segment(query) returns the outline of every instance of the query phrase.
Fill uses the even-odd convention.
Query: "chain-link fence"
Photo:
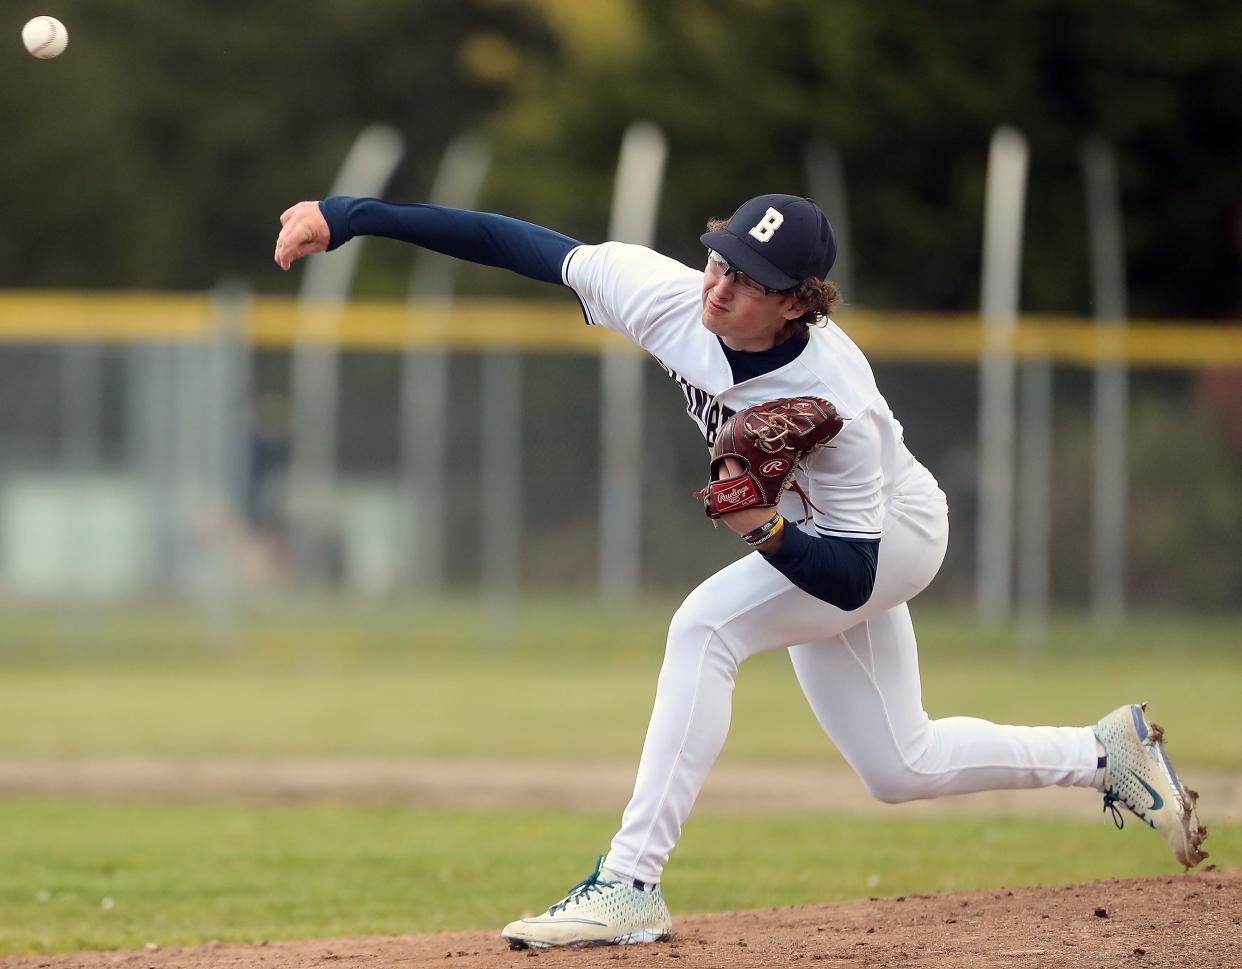
[[[643,406],[606,416],[601,411],[599,348],[606,337],[572,322],[572,304],[556,309],[552,323],[572,328],[572,345],[517,345],[503,315],[489,321],[502,344],[491,350],[462,338],[399,353],[378,338],[347,341],[337,356],[330,474],[324,481],[297,482],[294,349],[237,297],[200,301],[190,324],[173,312],[160,336],[158,302],[128,315],[81,299],[40,337],[39,299],[22,303],[31,325],[0,342],[0,591],[7,599],[100,600],[196,597],[216,601],[307,591],[354,596],[415,596],[446,588],[511,593],[565,590],[608,597],[614,590],[600,587],[601,456],[609,424],[641,421],[643,439],[639,569],[643,591],[682,592],[744,551],[731,534],[711,528],[691,495],[705,475],[704,447],[677,388],[654,363],[645,364]],[[1242,597],[1242,371],[1183,365],[1130,369],[1127,441],[1124,594],[1130,607],[1232,611]],[[907,442],[949,495],[952,530],[948,558],[927,599],[970,605],[976,584],[979,366],[971,359],[893,359],[874,352],[879,386],[905,428]],[[1094,371],[1086,365],[1055,365],[1052,370],[1051,446],[1047,462],[1047,587],[1052,608],[1088,608],[1093,596]],[[406,369],[432,358],[442,367],[437,494],[421,493],[410,462],[428,458],[423,441],[411,435]],[[1032,484],[1018,458],[1016,520]],[[369,333],[366,315],[343,321],[340,332]],[[483,513],[499,501],[503,517]],[[1020,533],[1014,559],[1024,562]],[[497,373],[508,389],[497,398]]]

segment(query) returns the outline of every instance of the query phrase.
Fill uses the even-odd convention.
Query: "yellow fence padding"
[[[627,347],[626,341],[599,328],[586,326],[573,298],[538,301],[463,299],[450,304],[355,301],[343,307],[308,308],[289,297],[256,297],[246,302],[245,312],[233,321],[209,294],[8,291],[0,294],[0,342],[46,344],[73,342],[160,342],[208,339],[223,327],[242,325],[244,339],[256,347],[288,347],[299,341],[337,344],[344,350],[391,352],[413,347],[472,353],[485,349],[543,353],[596,354],[608,347]],[[1022,316],[1008,339],[987,335],[977,315],[882,312],[849,307],[836,320],[873,359],[933,363],[969,363],[985,352],[1012,352],[1021,359],[1045,359],[1082,367],[1107,362],[1164,368],[1242,367],[1242,326],[1183,321],[1135,321],[1121,327],[1101,326],[1083,317]]]

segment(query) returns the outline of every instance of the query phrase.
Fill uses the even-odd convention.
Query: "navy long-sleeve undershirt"
[[[337,196],[320,201],[320,209],[328,224],[330,232],[329,251],[360,235],[380,236],[407,242],[467,261],[507,269],[536,280],[562,284],[561,270],[566,254],[581,243],[565,235],[540,226],[503,216],[424,204],[399,204],[372,198],[351,198]]]
[[[834,536],[812,536],[787,523],[779,549],[763,557],[800,589],[845,611],[857,609],[867,602],[873,590],[879,551],[879,541],[848,540]]]
[[[447,208],[435,205],[394,203],[372,198],[335,197],[319,202],[330,231],[329,251],[357,236],[372,235],[407,242],[466,261],[502,268],[536,280],[561,285],[565,255],[582,243],[551,229],[499,215]],[[780,549],[763,557],[801,590],[849,612],[868,601],[874,584],[879,542],[809,535],[790,525],[785,530]],[[757,352],[732,351],[722,344],[737,383],[786,365],[806,345],[804,339]]]

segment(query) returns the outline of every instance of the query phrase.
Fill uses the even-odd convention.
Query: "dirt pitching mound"
[[[1242,871],[1207,871],[1177,876],[1105,881],[1078,885],[936,895],[916,895],[833,904],[675,918],[673,940],[656,945],[575,950],[510,951],[494,931],[264,943],[1,959],[2,969],[139,969],[172,967],[230,969],[345,966],[356,967],[530,967],[667,966],[671,969],[788,966],[799,962],[816,967],[918,967],[922,969],[969,969],[1005,967],[1236,969],[1242,965]]]

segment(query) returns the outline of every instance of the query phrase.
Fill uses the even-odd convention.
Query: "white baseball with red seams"
[[[68,32],[62,22],[52,16],[40,16],[32,19],[25,24],[22,31],[22,40],[28,52],[38,59],[48,59],[57,57],[66,49],[68,42]]]

